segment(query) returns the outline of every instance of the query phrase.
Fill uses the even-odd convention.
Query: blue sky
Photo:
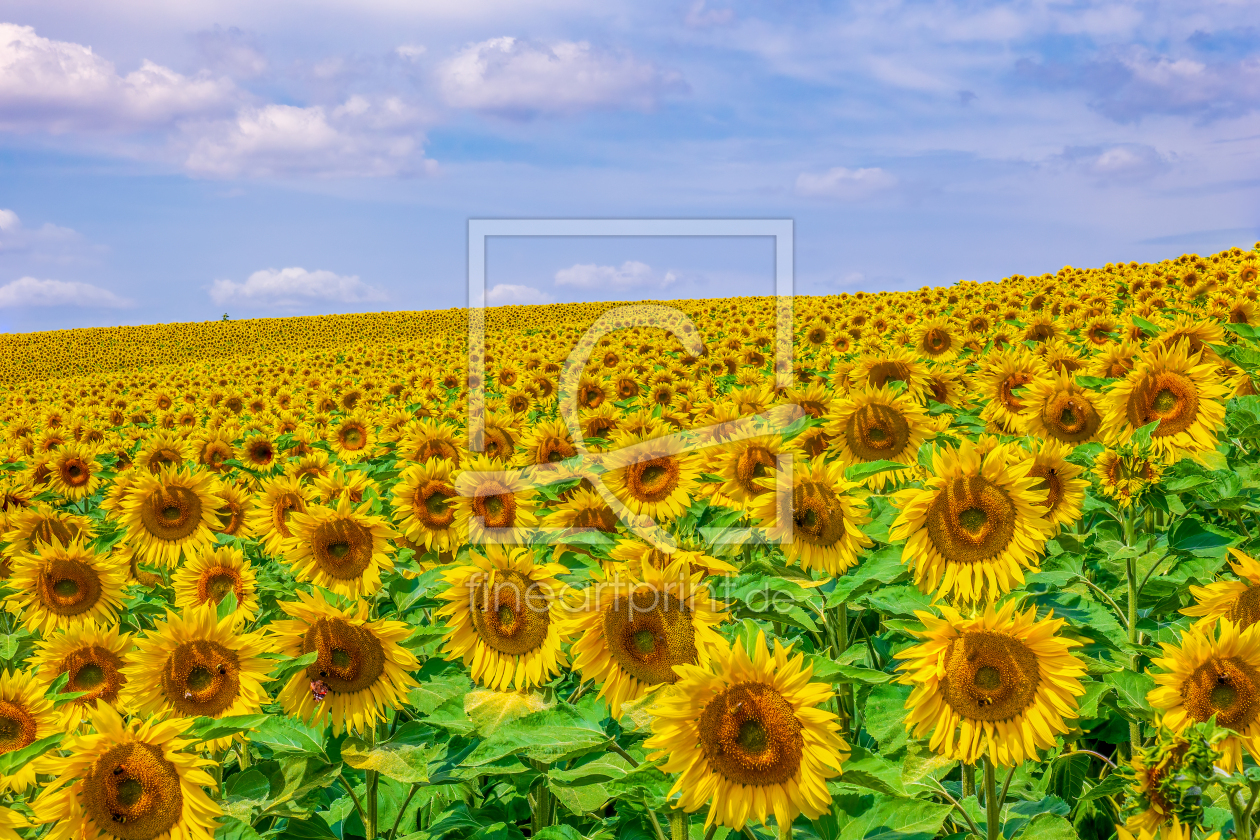
[[[926,2],[660,2],[318,0],[305,4],[229,0],[74,2],[70,0],[0,0],[0,331],[392,309],[445,308],[464,305],[466,219],[512,217],[747,217],[795,219],[797,291],[804,294],[907,288],[1209,251],[1260,240],[1260,31],[1256,3]],[[771,250],[764,241],[559,240],[491,243],[488,261],[491,301],[520,302],[761,294],[771,289]]]

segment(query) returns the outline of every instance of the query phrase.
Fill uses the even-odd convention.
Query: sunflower
[[[1139,348],[1127,340],[1122,342],[1114,342],[1107,345],[1098,353],[1094,357],[1094,362],[1089,372],[1096,377],[1107,379],[1124,379],[1134,367],[1134,360]]]
[[[567,426],[563,420],[541,420],[525,431],[516,446],[515,453],[516,462],[520,466],[554,463],[566,460],[578,454]]]
[[[104,840],[112,837],[121,840],[212,840],[222,810],[202,789],[215,783],[204,769],[214,761],[189,749],[196,741],[182,737],[193,721],[182,719],[131,721],[127,724],[111,706],[99,703],[92,713],[92,733],[70,737],[65,747],[69,754],[47,760],[45,765],[56,777],[32,804],[38,822],[53,824],[44,837],[48,840]]]
[[[482,553],[471,551],[467,563],[445,568],[443,578],[448,587],[438,596],[447,602],[437,612],[447,623],[443,653],[450,659],[461,658],[475,681],[496,690],[524,689],[539,685],[561,672],[565,662],[561,648],[566,627],[562,613],[564,586],[556,577],[569,571],[560,563],[536,564],[529,550],[489,544]]]
[[[988,401],[981,413],[981,417],[1009,433],[1013,433],[1020,428],[1021,415],[1028,409],[1027,395],[1016,396],[1015,391],[1025,387],[1039,378],[1045,378],[1048,374],[1047,368],[1039,358],[1024,351],[1007,351],[989,355],[987,370],[980,375],[977,387],[982,397]]]
[[[991,604],[970,619],[941,604],[941,619],[927,612],[915,612],[926,629],[910,632],[922,642],[895,655],[901,661],[902,683],[914,686],[907,703],[906,727],[916,738],[930,733],[929,748],[944,757],[975,765],[982,756],[1000,766],[1013,767],[1025,760],[1038,760],[1038,751],[1055,747],[1055,733],[1068,734],[1065,718],[1075,718],[1086,666],[1070,652],[1082,643],[1059,635],[1066,621],[1049,616],[1037,621],[1035,608],[1017,613],[1014,600],[997,609]]]
[[[1123,447],[1119,450],[1109,449],[1097,456],[1093,475],[1098,479],[1100,493],[1115,500],[1121,508],[1128,507],[1136,499],[1160,481],[1165,470],[1164,465],[1135,451],[1130,447]]]
[[[297,478],[288,475],[271,478],[264,484],[253,508],[247,515],[245,522],[248,530],[262,538],[264,553],[273,556],[280,556],[284,542],[293,536],[290,527],[290,520],[293,514],[306,512],[311,493]]]
[[[175,566],[181,557],[212,545],[214,541],[213,531],[220,526],[218,515],[224,503],[216,494],[218,482],[211,472],[165,467],[156,475],[141,476],[123,503],[121,522],[127,529],[129,546],[145,561],[165,566]]]
[[[375,433],[365,414],[360,410],[348,415],[338,422],[329,426],[327,434],[327,441],[339,458],[345,462],[354,462],[370,455],[375,445]]]
[[[175,571],[172,578],[176,607],[186,610],[209,603],[217,606],[231,591],[237,601],[234,615],[237,627],[250,623],[257,617],[258,603],[256,578],[252,566],[241,549],[231,546],[219,546],[212,549],[196,553]]]
[[[224,504],[217,513],[218,525],[211,530],[224,535],[244,538],[252,535],[250,524],[251,514],[253,510],[253,500],[246,490],[236,484],[222,483],[215,494]]]
[[[738,567],[718,558],[706,554],[702,551],[697,551],[680,548],[668,555],[655,546],[632,537],[622,537],[609,549],[609,556],[614,563],[623,564],[621,568],[637,568],[643,564],[649,564],[659,569],[663,569],[675,561],[685,561],[690,574],[700,574],[702,578],[712,575],[726,576],[738,573]],[[611,564],[605,564],[605,570],[610,571]]]
[[[90,540],[93,535],[90,522],[87,518],[56,510],[46,505],[41,504],[34,507],[10,511],[7,518],[7,528],[1,540],[6,544],[3,552],[6,558],[15,559],[21,555],[34,551],[42,544],[68,545],[77,539]]]
[[[339,466],[323,475],[314,477],[312,485],[320,502],[324,504],[334,504],[344,497],[355,504],[362,502],[364,493],[372,484],[366,472],[359,470],[346,470]]]
[[[895,394],[885,387],[853,390],[837,401],[833,415],[825,429],[832,439],[830,450],[844,469],[854,464],[887,460],[911,466],[916,465],[918,449],[931,433],[930,420],[919,404],[905,394]],[[862,481],[869,488],[878,491],[891,481],[894,485],[903,480],[899,474],[910,470],[880,472]]]
[[[1080,519],[1089,482],[1079,476],[1084,472],[1083,468],[1066,460],[1071,451],[1068,445],[1052,441],[1045,441],[1033,446],[1029,475],[1040,479],[1041,483],[1034,489],[1045,489],[1047,498],[1043,505],[1045,515],[1056,531],[1071,525]]]
[[[212,430],[204,433],[204,436],[197,438],[193,444],[197,462],[205,468],[216,473],[225,471],[229,467],[223,462],[237,458],[231,438],[223,430]]]
[[[293,536],[282,545],[283,556],[298,581],[311,583],[350,598],[372,595],[381,588],[381,572],[391,570],[393,548],[390,541],[394,534],[382,518],[370,514],[371,502],[356,507],[344,496],[335,507],[312,506],[304,513],[294,513],[289,524]]]
[[[873,354],[867,354],[860,358],[848,375],[853,387],[861,388],[866,387],[881,388],[892,382],[904,382],[904,391],[913,401],[922,402],[928,394],[929,367],[914,354],[902,348],[894,348]]]
[[[1204,623],[1212,624],[1219,618],[1234,622],[1241,631],[1260,621],[1260,562],[1234,548],[1229,548],[1234,558],[1229,567],[1239,580],[1218,580],[1205,586],[1190,585],[1190,592],[1196,603],[1181,610],[1184,615],[1202,617]]]
[[[475,544],[491,541],[522,543],[528,530],[537,527],[539,520],[535,514],[534,485],[516,471],[504,471],[502,463],[481,455],[474,455],[467,470],[460,473],[454,484],[458,495],[453,501],[460,531],[466,530],[469,542]]]
[[[54,712],[52,701],[45,696],[44,686],[34,675],[20,671],[0,671],[0,754],[8,753],[25,747],[60,730],[59,716]],[[22,793],[36,782],[35,764],[29,763],[11,775],[0,777],[0,792]]]
[[[240,457],[245,466],[258,471],[265,471],[274,466],[277,456],[276,444],[267,433],[259,431],[246,436],[240,446]]]
[[[945,319],[933,318],[921,322],[916,334],[914,348],[919,355],[933,361],[948,361],[956,357],[962,344],[961,338]]]
[[[186,439],[178,435],[162,432],[149,439],[142,447],[136,458],[136,465],[155,475],[159,474],[164,468],[179,468],[187,461],[192,460],[192,449]]]
[[[406,467],[393,489],[394,522],[405,537],[428,550],[438,552],[451,551],[466,543],[466,531],[459,526],[454,502],[458,495],[452,477],[453,464],[449,459],[430,458],[427,462]]]
[[[101,480],[99,475],[101,467],[92,449],[81,443],[69,443],[59,449],[51,460],[51,472],[49,476],[49,487],[65,500],[76,501],[93,495],[100,486]]]
[[[730,648],[723,640],[714,651],[709,666],[677,665],[679,680],[664,692],[652,708],[652,735],[644,744],[664,772],[680,774],[668,795],[681,794],[675,806],[691,813],[709,803],[705,826],[722,825],[738,831],[753,820],[765,825],[772,814],[781,832],[788,830],[799,813],[813,820],[828,812],[833,802],[826,781],[839,775],[851,749],[841,736],[837,716],[820,707],[834,696],[834,688],[828,683],[811,682],[812,668],[776,639],[773,652],[768,651],[764,633],[759,631],[749,651],[742,644]]]
[[[626,565],[627,576],[622,576],[620,567],[595,579],[591,588],[573,594],[567,632],[573,639],[574,669],[600,686],[599,697],[607,699],[613,718],[620,718],[622,704],[641,698],[654,686],[678,682],[674,665],[708,665],[709,651],[720,643],[714,627],[727,617],[720,603],[713,600],[702,571],[696,572],[687,558],[680,558],[660,567],[644,558],[636,566]]]
[[[482,439],[482,448],[485,455],[492,459],[508,463],[512,461],[516,447],[516,440],[519,434],[514,428],[511,418],[500,413],[493,413],[484,423]]]
[[[63,727],[73,729],[98,701],[117,706],[120,691],[126,680],[122,672],[134,647],[130,634],[121,634],[114,628],[86,622],[48,636],[38,643],[32,661],[46,692],[55,679],[65,673],[67,680],[64,691],[83,694],[61,708]]]
[[[451,423],[431,418],[425,418],[415,422],[400,440],[396,451],[400,458],[422,465],[431,459],[448,460],[453,468],[458,468],[462,462],[463,454],[467,448],[461,432]]]
[[[1218,726],[1232,731],[1232,735],[1221,742],[1219,764],[1228,774],[1242,768],[1244,748],[1256,761],[1260,758],[1260,624],[1241,629],[1233,622],[1223,618],[1214,626],[1195,625],[1182,632],[1179,645],[1160,643],[1164,655],[1151,661],[1163,673],[1154,673],[1156,687],[1147,694],[1147,700],[1157,713],[1159,725],[1179,734],[1192,724],[1215,718]]]
[[[1121,382],[1112,387],[1106,396],[1105,433],[1112,443],[1126,443],[1140,427],[1159,421],[1150,436],[1155,450],[1175,460],[1185,455],[1193,455],[1215,449],[1217,432],[1224,427],[1229,387],[1217,376],[1215,363],[1198,363],[1190,356],[1188,342],[1181,341],[1165,346],[1155,346],[1143,355],[1135,369]]]
[[[105,626],[112,626],[122,605],[122,590],[129,577],[129,563],[123,554],[101,553],[89,548],[81,538],[66,545],[57,542],[39,544],[34,551],[15,560],[9,586],[16,591],[5,600],[5,609],[19,615],[26,628],[43,635],[92,621]]]
[[[974,442],[965,439],[959,448],[937,447],[932,457],[932,476],[923,488],[900,491],[893,500],[901,510],[890,531],[890,541],[906,540],[901,561],[913,567],[916,585],[925,593],[936,592],[936,597],[967,604],[993,600],[1024,582],[1023,569],[1036,569],[1038,557],[1052,527],[1043,510],[1048,493],[1037,489],[1042,480],[1030,474],[1032,461],[1008,445],[998,444],[982,455]]]
[[[690,504],[692,495],[699,486],[700,460],[688,451],[687,444],[675,438],[658,435],[643,436],[619,435],[614,440],[613,450],[605,455],[605,485],[633,512],[659,522],[673,520],[681,516]]]
[[[13,829],[29,827],[29,823],[21,813],[4,807],[0,807],[0,840],[22,840],[21,836]]]
[[[806,571],[816,569],[831,577],[839,576],[857,563],[858,553],[872,545],[872,541],[860,528],[870,520],[867,503],[855,494],[859,486],[844,480],[841,462],[813,459],[794,466],[792,488],[765,494],[754,503],[750,512],[753,518],[762,523],[768,540],[784,540],[790,532],[791,540],[782,544],[786,563],[798,562]]]
[[[262,686],[273,663],[262,655],[270,651],[270,641],[260,633],[242,633],[235,629],[236,619],[230,615],[218,620],[214,604],[203,604],[184,609],[180,615],[168,610],[164,620],[156,620],[152,629],[136,640],[136,647],[122,673],[125,679],[121,694],[123,707],[141,716],[157,716],[167,713],[182,717],[223,717],[257,712],[269,699]],[[212,750],[226,747],[229,739],[220,739],[211,745]]]
[[[1052,440],[1075,445],[1093,440],[1098,433],[1102,422],[1093,393],[1076,384],[1069,373],[1059,373],[1052,376],[1037,379],[1030,383],[1022,399],[1027,409],[1020,414],[1018,426],[1027,434],[1046,440]]]
[[[268,626],[281,652],[292,658],[315,652],[316,662],[291,677],[277,697],[286,713],[322,727],[331,722],[335,736],[343,730],[364,734],[373,730],[377,722],[386,718],[387,712],[405,706],[407,692],[417,685],[408,672],[419,669],[417,658],[400,644],[414,629],[403,622],[383,619],[368,620],[368,601],[361,599],[342,609],[328,603],[319,589],[312,596],[297,590],[297,602],[280,603],[280,608],[291,618],[274,621]],[[321,682],[326,695],[321,700],[310,686]]]

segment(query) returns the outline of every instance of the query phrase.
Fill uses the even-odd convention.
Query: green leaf
[[[1159,426],[1163,420],[1155,420],[1143,426],[1135,431],[1132,436],[1132,440],[1135,445],[1143,449],[1149,448],[1152,443],[1151,437],[1153,433]]]
[[[907,714],[905,704],[911,690],[911,686],[896,684],[890,684],[873,687],[867,697],[864,709],[864,716],[867,732],[880,744],[880,754],[890,757],[907,742],[907,734],[904,723]]]
[[[1223,556],[1225,548],[1239,541],[1241,537],[1207,524],[1193,517],[1187,517],[1179,520],[1173,527],[1169,534],[1169,545],[1173,550],[1190,553],[1199,556],[1219,554]]]
[[[279,840],[342,840],[338,836],[317,813],[305,820],[289,819],[286,826],[278,836]]]
[[[500,692],[491,690],[479,689],[466,693],[464,700],[465,710],[472,722],[478,735],[484,738],[490,736],[502,726],[512,721],[555,706],[555,700],[548,698],[540,692]]]
[[[1089,773],[1091,757],[1082,753],[1073,753],[1058,756],[1050,762],[1048,770],[1044,776],[1046,792],[1069,802],[1074,801],[1079,797]]]
[[[859,746],[854,745],[849,759],[844,762],[842,775],[833,781],[837,784],[867,788],[882,794],[897,796],[908,796],[902,778],[901,766]]]
[[[901,562],[902,546],[886,546],[867,556],[856,566],[843,576],[835,580],[834,587],[826,596],[826,605],[829,609],[871,592],[881,587],[892,583],[909,574],[909,568]]]
[[[562,770],[554,769],[548,770],[548,778],[551,785],[576,787],[594,784],[600,784],[624,778],[632,768],[623,757],[611,753],[596,758],[576,768]]]
[[[257,832],[249,823],[226,815],[216,829],[214,836],[216,840],[262,840]],[[282,834],[281,837],[288,837],[289,835]]]
[[[907,469],[907,465],[898,462],[887,460],[874,461],[855,463],[845,470],[844,476],[847,481],[854,482],[860,482],[871,476],[887,471]]]
[[[65,733],[57,733],[35,741],[24,747],[0,755],[0,776],[7,776],[16,772],[45,753],[57,747],[65,736]]]
[[[1103,682],[1115,687],[1118,706],[1123,713],[1132,716],[1147,718],[1153,717],[1153,711],[1147,700],[1147,694],[1156,687],[1154,680],[1150,675],[1124,670],[1106,674],[1103,678]]]
[[[1015,837],[1022,840],[1077,840],[1078,836],[1073,824],[1063,816],[1055,814],[1044,813],[1036,816],[1024,826]]]
[[[939,832],[952,806],[928,801],[898,797],[876,797],[871,807],[853,817],[840,831],[838,840],[928,840]]]
[[[604,747],[610,740],[603,730],[588,721],[571,706],[559,707],[531,714],[503,725],[477,747],[463,762],[464,766],[473,767],[486,764],[512,754],[549,764],[579,756]]]
[[[1083,803],[1123,793],[1126,789],[1127,783],[1123,776],[1112,774],[1083,792],[1080,797],[1079,802]]]
[[[249,715],[229,716],[217,719],[206,717],[195,718],[188,732],[189,735],[200,741],[207,741],[225,737],[256,729],[273,716],[265,714],[247,714]]]
[[[293,658],[288,660],[281,665],[278,671],[273,672],[271,679],[277,681],[285,682],[294,674],[298,671],[306,668],[315,663],[318,657],[318,651],[313,651],[299,657]]]
[[[250,740],[254,743],[269,747],[276,754],[297,754],[315,756],[324,756],[324,730],[311,727],[290,718],[272,716],[251,733]]]
[[[229,590],[225,596],[221,599],[217,605],[217,617],[219,621],[222,621],[236,611],[238,604],[236,595],[233,590]]]
[[[349,738],[341,745],[341,758],[346,765],[359,770],[374,770],[387,777],[406,784],[428,782],[430,777],[428,766],[438,750],[432,743],[417,743],[420,735],[432,732],[420,723],[413,721],[403,725],[391,739],[373,746],[358,738]]]

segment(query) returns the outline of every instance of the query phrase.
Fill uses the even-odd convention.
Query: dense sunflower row
[[[337,838],[707,836],[768,831],[805,837],[980,836],[1186,837],[1219,828],[1250,838],[1260,769],[1260,538],[1258,252],[1233,251],[892,294],[795,299],[790,362],[780,353],[774,299],[687,302],[678,321],[654,321],[657,310],[594,305],[510,308],[487,317],[484,349],[468,347],[464,313],[416,313],[55,333],[28,338],[0,396],[0,566],[5,670],[0,673],[0,836],[9,837]],[[601,315],[618,329],[588,336]]]

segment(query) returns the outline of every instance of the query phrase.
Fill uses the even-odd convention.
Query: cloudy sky
[[[301,6],[269,0],[0,0],[0,331],[69,327],[464,305],[468,218],[794,218],[799,293],[909,288],[1215,250],[1260,240],[1260,6],[1255,2],[982,2],[680,0],[673,2],[314,0]],[[756,294],[772,290],[773,249],[769,240],[559,239],[492,239],[486,256],[489,300],[499,303]]]

